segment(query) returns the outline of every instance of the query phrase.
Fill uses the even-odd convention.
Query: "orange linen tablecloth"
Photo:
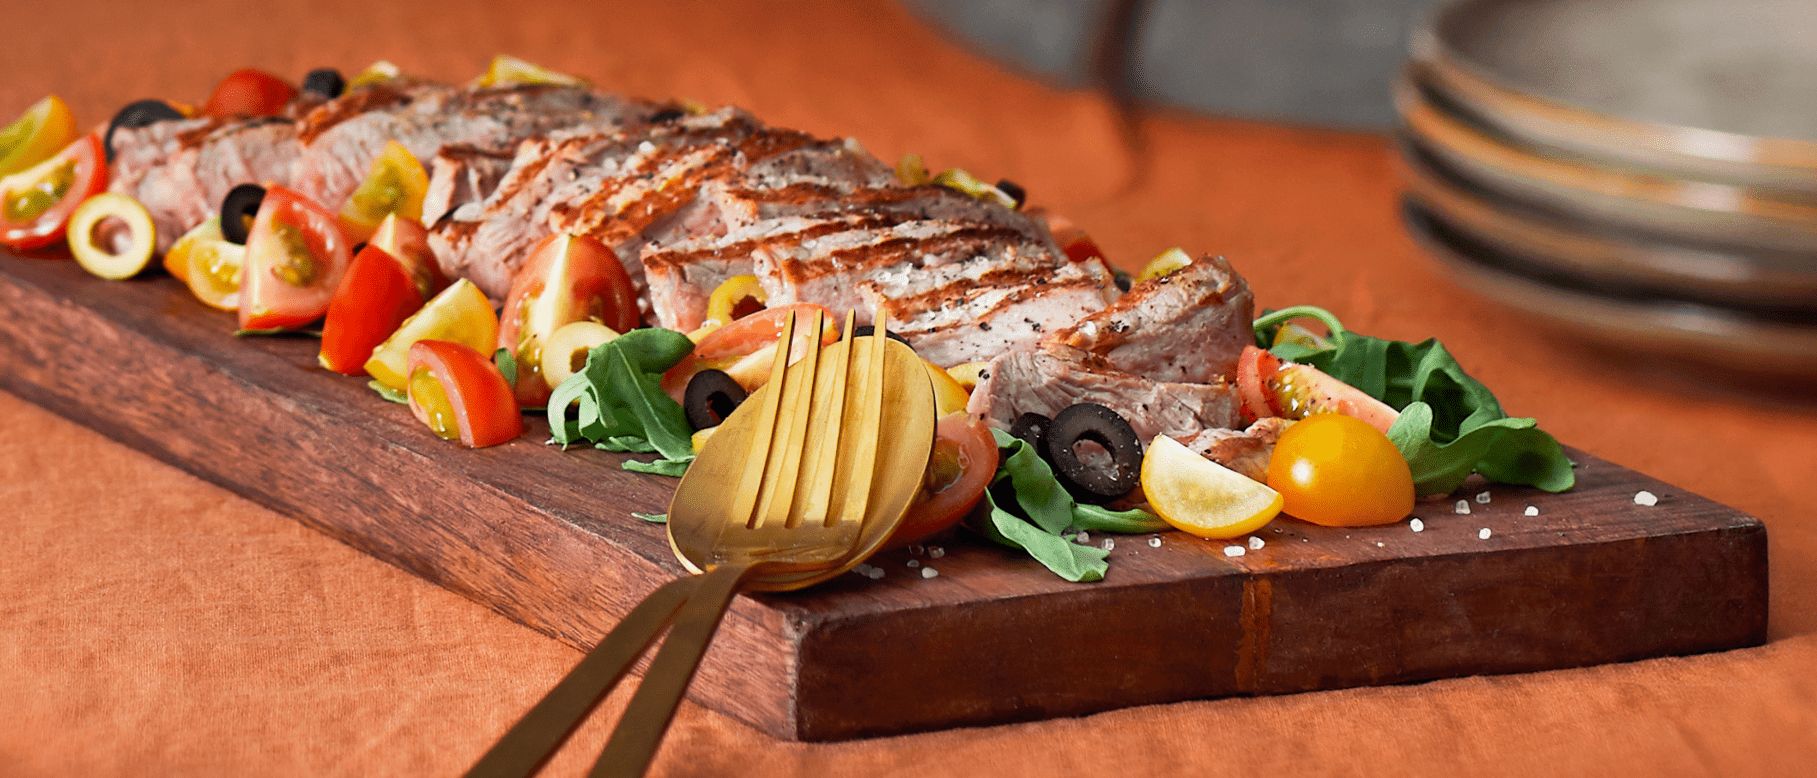
[[[1177,116],[1149,119],[1149,174],[1137,184],[1104,100],[1027,81],[954,47],[884,0],[804,3],[388,2],[147,3],[31,0],[6,6],[7,72],[0,89],[0,116],[14,116],[47,92],[65,97],[85,124],[104,121],[121,104],[151,95],[200,103],[218,77],[245,65],[295,77],[322,65],[353,72],[382,57],[421,75],[457,82],[480,72],[494,53],[511,53],[625,93],[740,104],[771,123],[856,138],[885,159],[919,151],[935,168],[958,167],[1023,183],[1034,201],[1074,217],[1126,268],[1170,246],[1227,255],[1252,282],[1260,305],[1321,304],[1359,331],[1406,340],[1436,336],[1517,415],[1533,415],[1564,441],[1765,519],[1772,564],[1771,643],[1758,649],[1519,676],[1468,678],[1408,686],[1141,707],[1074,719],[832,744],[777,742],[723,715],[685,704],[653,770],[655,775],[963,776],[1244,775],[1811,775],[1817,768],[1817,543],[1817,414],[1810,405],[1722,392],[1610,362],[1458,290],[1401,230],[1389,144],[1379,137]],[[0,393],[0,775],[457,775],[580,657],[575,650],[12,396]],[[547,774],[584,772],[607,732],[596,717]],[[622,689],[604,708],[614,716],[627,699]]]

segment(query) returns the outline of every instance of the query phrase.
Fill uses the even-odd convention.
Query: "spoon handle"
[[[682,607],[703,579],[690,576],[670,581],[651,593],[637,606],[466,773],[467,778],[525,778],[535,773],[620,679]]]
[[[676,618],[676,622],[652,663],[591,773],[594,778],[642,776],[650,763],[709,642],[730,602],[757,564],[735,563],[715,567],[698,577],[698,586]]]

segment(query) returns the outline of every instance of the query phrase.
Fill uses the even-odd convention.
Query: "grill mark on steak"
[[[807,259],[783,258],[778,262],[777,271],[787,283],[806,284],[830,275],[847,275],[886,266],[944,256],[963,251],[982,252],[996,240],[1019,239],[1021,235],[1012,229],[990,226],[968,226],[954,229],[944,235],[889,237],[872,244],[833,250],[825,255]],[[942,224],[938,222],[921,222],[921,224]]]
[[[308,145],[325,132],[348,120],[369,112],[389,109],[408,104],[415,99],[414,95],[389,82],[379,82],[352,90],[310,111],[299,123],[297,136],[299,142]],[[426,84],[412,84],[412,91],[437,88]]]

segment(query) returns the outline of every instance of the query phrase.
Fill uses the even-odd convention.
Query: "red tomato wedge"
[[[1239,358],[1237,370],[1237,386],[1243,412],[1251,418],[1276,417],[1299,419],[1318,413],[1337,413],[1357,418],[1385,434],[1400,414],[1383,402],[1309,365],[1285,362],[1269,352],[1254,346],[1246,346]]]
[[[961,412],[944,415],[937,421],[935,442],[922,490],[887,544],[891,547],[918,543],[937,535],[958,523],[976,506],[995,474],[998,463],[998,449],[988,426],[982,420]]]
[[[347,375],[365,375],[364,366],[376,347],[385,341],[398,327],[424,304],[424,299],[401,263],[383,249],[369,244],[355,256],[330,303],[323,325],[321,350],[318,359],[323,368]]]
[[[283,187],[273,186],[268,189],[247,238],[245,258],[241,268],[239,323],[241,330],[264,330],[302,327],[324,316],[351,260],[350,248],[333,215],[301,195]]]
[[[749,392],[767,380],[776,345],[789,312],[799,313],[798,321],[817,309],[823,314],[825,323],[820,340],[822,346],[836,342],[841,335],[833,313],[818,305],[801,303],[762,310],[714,330],[699,341],[692,352],[664,374],[661,384],[666,393],[681,403],[688,383],[696,373],[710,369],[718,369],[726,372]],[[805,327],[791,348],[791,362],[805,353]]]
[[[411,345],[408,354],[408,398],[413,415],[441,437],[460,440],[466,446],[476,448],[502,444],[516,438],[526,430],[523,419],[504,376],[488,357],[468,346],[447,341],[421,340]]]
[[[502,310],[497,345],[514,353],[518,370],[516,386],[517,401],[526,408],[546,405],[551,389],[541,373],[542,349],[557,328],[575,321],[596,321],[620,333],[636,328],[640,320],[635,290],[621,262],[610,248],[595,239],[582,235],[553,234],[538,244],[514,278]]]
[[[211,117],[223,117],[236,115],[271,116],[279,114],[296,93],[296,88],[280,78],[260,70],[248,68],[236,71],[219,82],[202,108],[202,114]]]
[[[367,243],[384,250],[403,267],[413,280],[422,298],[427,300],[449,285],[450,281],[442,272],[427,241],[428,231],[419,221],[399,217],[394,213],[385,217]]]
[[[26,169],[0,179],[0,245],[19,250],[30,250],[45,247],[64,238],[70,216],[81,202],[106,188],[107,172],[101,138],[92,133],[75,140],[54,156]]]

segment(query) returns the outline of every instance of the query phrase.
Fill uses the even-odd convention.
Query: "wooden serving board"
[[[1225,545],[1176,534],[1095,537],[1117,541],[1105,581],[1066,583],[1027,558],[962,535],[944,543],[942,556],[897,549],[873,560],[885,577],[849,575],[804,592],[738,598],[692,687],[692,698],[785,739],[830,740],[1085,714],[1119,707],[1231,695],[1269,694],[1560,668],[1759,645],[1766,639],[1768,542],[1760,520],[1574,450],[1578,487],[1559,496],[1497,485],[1464,516],[1449,501],[1418,506],[1424,525],[1332,530],[1282,518],[1257,534],[1267,545],[1233,558]],[[0,256],[0,386],[579,648],[590,647],[647,592],[681,573],[660,527],[628,514],[665,511],[674,480],[622,471],[618,454],[548,447],[540,421],[518,442],[475,452],[439,439],[356,380],[317,368],[313,338],[233,338],[233,316],[204,308],[168,276],[113,283],[89,277],[70,261]],[[1657,507],[1635,505],[1639,489],[1659,495]]]

